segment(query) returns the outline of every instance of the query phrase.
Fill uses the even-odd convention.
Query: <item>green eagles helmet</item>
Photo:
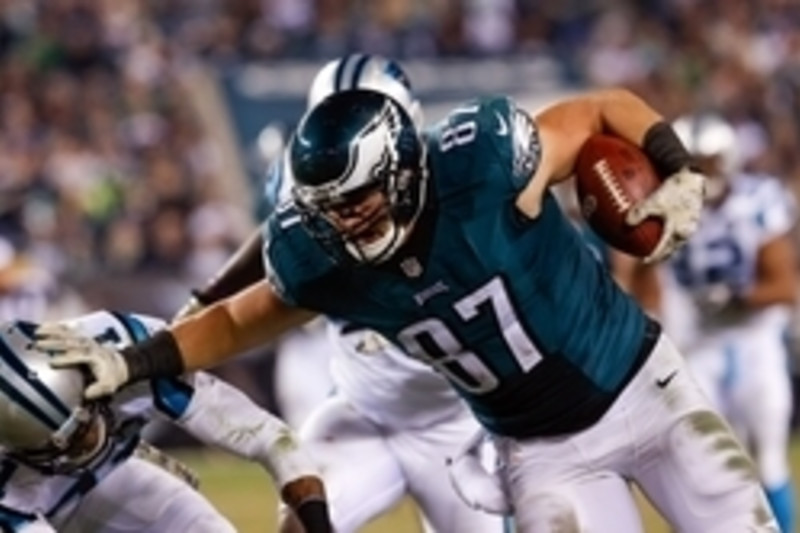
[[[425,167],[425,146],[410,117],[401,105],[388,96],[369,90],[353,90],[332,94],[306,113],[292,140],[289,154],[291,171],[295,181],[292,193],[306,229],[335,260],[362,263],[379,263],[389,258],[405,242],[424,204],[427,175]],[[379,195],[381,204],[376,208],[376,199]]]

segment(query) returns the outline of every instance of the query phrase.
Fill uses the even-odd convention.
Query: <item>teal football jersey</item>
[[[611,269],[611,251],[608,244],[598,236],[596,232],[583,221],[578,221],[574,223],[585,244],[596,259],[607,268]]]
[[[537,166],[541,150],[534,122],[507,98],[490,96],[458,108],[427,132],[429,182],[427,203],[408,242],[388,262],[375,266],[340,266],[304,230],[299,212],[290,204],[275,213],[266,228],[265,268],[277,292],[289,303],[380,332],[410,355],[431,364],[451,381],[485,427],[495,433],[518,437],[565,434],[588,427],[602,416],[649,353],[659,329],[613,281],[604,267],[595,259],[552,195],[547,193],[540,216],[532,221],[516,211],[515,200]]]

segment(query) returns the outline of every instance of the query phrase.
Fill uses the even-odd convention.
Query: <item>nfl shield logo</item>
[[[422,273],[422,268],[419,262],[416,257],[408,257],[401,262],[400,266],[405,275],[412,278],[419,277]]]

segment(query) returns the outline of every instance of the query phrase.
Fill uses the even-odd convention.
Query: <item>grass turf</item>
[[[239,533],[262,533],[274,530],[276,522],[277,495],[266,473],[257,466],[215,451],[179,452],[178,456],[198,472],[201,478],[201,490],[238,529]],[[387,514],[378,518],[363,529],[361,533],[418,533],[422,531],[413,504],[408,500],[404,500]],[[647,533],[668,533],[668,529],[658,515],[644,503],[643,506]],[[793,451],[793,463],[796,467],[795,472],[800,472],[800,446],[796,442]]]

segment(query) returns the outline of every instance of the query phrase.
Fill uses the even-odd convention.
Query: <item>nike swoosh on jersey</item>
[[[656,385],[660,388],[666,388],[667,386],[673,379],[677,374],[678,372],[679,371],[675,370],[664,378],[656,380]]]

